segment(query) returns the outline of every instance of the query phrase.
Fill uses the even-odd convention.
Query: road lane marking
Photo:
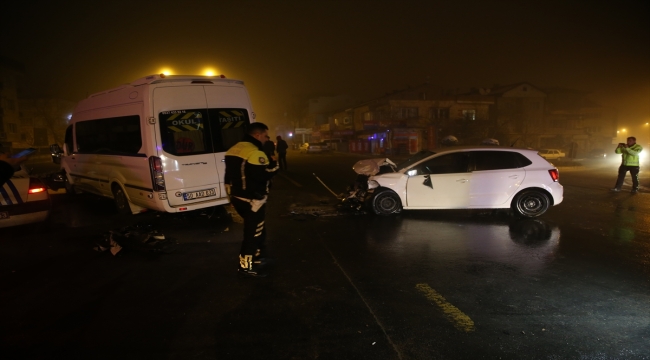
[[[295,186],[300,187],[302,187],[303,186],[299,183],[291,179],[285,175],[281,173],[279,173],[278,176],[279,176],[295,185]]]
[[[459,330],[469,332],[474,331],[475,329],[474,323],[471,318],[449,302],[440,294],[433,289],[427,284],[416,284],[416,289],[423,293],[425,297],[438,305],[451,323]]]
[[[323,246],[328,252],[336,265],[343,275],[348,281],[350,285],[354,288],[357,294],[375,320],[376,323],[382,331],[388,342],[392,347],[397,354],[398,360],[402,360],[404,357],[397,346],[392,340],[387,331],[385,327],[380,320],[377,314],[375,313],[370,305],[359,289],[352,280],[352,279],[343,268],[325,242],[321,235],[319,237],[320,241]]]

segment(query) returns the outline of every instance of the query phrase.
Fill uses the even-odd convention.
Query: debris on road
[[[136,225],[134,226],[128,226],[118,230],[111,230],[105,233],[101,241],[96,244],[94,250],[101,252],[108,250],[115,256],[124,249],[147,253],[169,253],[174,251],[171,241],[156,230],[152,229],[150,225]]]

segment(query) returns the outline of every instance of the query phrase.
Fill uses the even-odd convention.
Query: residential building
[[[23,65],[8,58],[0,57],[0,146],[5,152],[10,152],[22,149],[23,147],[19,146],[20,141],[19,120],[19,106],[17,90],[17,85],[19,77],[24,73],[24,69]]]

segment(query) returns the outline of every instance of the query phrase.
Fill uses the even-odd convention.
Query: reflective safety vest
[[[642,150],[642,148],[639,144],[635,144],[630,147],[625,148],[621,147],[616,147],[615,153],[622,155],[622,161],[621,165],[626,166],[639,166],[639,154]]]
[[[248,199],[263,199],[268,193],[268,182],[275,174],[278,168],[277,162],[269,159],[265,153],[261,150],[262,144],[250,135],[246,135],[244,139],[230,148],[225,155],[226,170],[224,178],[224,183],[230,186],[230,195],[233,196]]]

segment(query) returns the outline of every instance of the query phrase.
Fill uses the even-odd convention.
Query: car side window
[[[454,153],[443,155],[436,157],[416,166],[417,175],[430,174],[439,174],[462,173],[468,172],[469,154],[468,152],[457,152]]]
[[[472,155],[474,166],[474,171],[500,170],[501,169],[510,169],[523,167],[531,164],[531,161],[524,156],[516,152],[504,151],[473,151]]]

